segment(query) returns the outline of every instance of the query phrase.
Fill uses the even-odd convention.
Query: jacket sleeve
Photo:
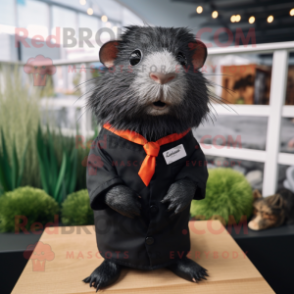
[[[198,200],[205,199],[206,183],[208,178],[207,163],[205,156],[198,143],[195,138],[196,143],[196,147],[195,149],[192,153],[189,158],[187,158],[185,166],[182,168],[176,177],[175,181],[181,180],[184,179],[188,179],[196,183],[197,187],[195,194],[193,199]]]
[[[87,163],[87,188],[89,193],[90,201],[90,205],[93,210],[105,209],[107,206],[104,202],[104,193],[110,188],[116,185],[124,184],[123,180],[118,176],[115,168],[112,164],[112,160],[106,150],[99,144],[99,135],[93,142],[88,156]]]

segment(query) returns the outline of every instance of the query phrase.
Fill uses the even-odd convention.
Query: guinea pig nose
[[[177,75],[174,73],[168,73],[168,74],[157,72],[159,73],[155,72],[157,73],[152,72],[154,73],[150,73],[150,78],[156,82],[160,84],[165,84],[171,81],[176,78]]]

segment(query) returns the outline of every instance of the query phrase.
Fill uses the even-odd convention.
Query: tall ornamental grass
[[[0,68],[0,124],[7,148],[8,156],[10,160],[12,159],[14,150],[13,146],[15,141],[15,151],[19,164],[27,146],[22,183],[22,185],[30,185],[36,187],[40,187],[40,180],[37,153],[36,144],[36,137],[40,116],[39,104],[40,94],[40,89],[34,86],[28,75],[24,73],[21,67],[6,65],[2,65]],[[1,139],[0,142],[0,150],[3,151],[3,144]]]

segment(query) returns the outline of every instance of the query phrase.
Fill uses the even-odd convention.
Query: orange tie
[[[139,170],[138,174],[146,186],[148,186],[155,172],[156,161],[156,157],[158,156],[160,150],[160,146],[169,143],[176,141],[184,137],[190,130],[190,129],[180,134],[175,133],[167,136],[160,139],[155,142],[149,142],[141,135],[135,132],[127,130],[117,130],[113,128],[110,124],[106,123],[103,127],[108,130],[117,135],[129,141],[142,145],[147,155],[144,160]]]

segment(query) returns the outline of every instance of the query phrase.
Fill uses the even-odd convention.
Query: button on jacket
[[[191,130],[182,138],[176,141],[162,145],[156,160],[156,166],[155,171],[148,186],[146,186],[138,174],[142,163],[147,155],[143,146],[127,140],[103,128],[92,144],[88,158],[87,171],[87,186],[90,198],[90,204],[94,212],[97,243],[100,254],[106,259],[131,267],[145,269],[152,269],[168,265],[189,252],[190,248],[190,242],[188,225],[190,206],[180,213],[171,218],[172,212],[167,211],[167,205],[160,202],[166,194],[171,184],[182,179],[188,179],[196,183],[197,187],[194,199],[199,200],[205,197],[206,182],[208,177],[205,157]],[[114,185],[126,185],[141,197],[141,215],[132,219],[125,217],[108,207],[104,202],[104,195]],[[184,148],[187,155],[167,165],[163,153],[181,144]]]

